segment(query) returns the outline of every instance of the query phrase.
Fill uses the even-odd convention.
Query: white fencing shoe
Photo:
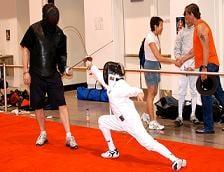
[[[119,157],[119,153],[117,149],[113,150],[114,151],[110,150],[109,150],[106,152],[101,154],[101,157],[105,158],[109,158],[107,159],[112,158],[118,158]]]
[[[37,137],[36,144],[37,146],[41,146],[48,142],[48,141],[46,133],[41,133],[38,138]]]
[[[153,130],[162,130],[166,127],[160,124],[156,121],[154,120],[155,121],[150,121],[148,127],[148,129]]]
[[[74,137],[72,135],[71,137],[67,137],[66,140],[66,146],[71,148],[72,149],[78,149],[78,144],[76,142]]]
[[[172,163],[172,170],[175,172],[179,171],[182,167],[186,167],[186,162],[187,164],[186,160],[182,159],[178,159]]]

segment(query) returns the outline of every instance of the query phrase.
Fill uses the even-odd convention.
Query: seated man
[[[125,131],[135,138],[138,142],[148,150],[157,152],[168,159],[172,162],[172,169],[177,171],[186,166],[186,160],[178,158],[174,155],[163,145],[158,142],[151,136],[147,132],[144,127],[142,123],[139,115],[135,107],[133,102],[129,97],[137,97],[137,99],[143,101],[144,94],[142,90],[138,88],[129,86],[123,77],[125,73],[122,65],[118,63],[112,62],[107,62],[104,66],[103,75],[99,70],[91,61],[87,60],[86,63],[88,69],[90,73],[94,75],[97,80],[107,89],[111,111],[114,114],[104,115],[101,116],[98,121],[99,125],[99,129],[101,130],[108,145],[108,150],[100,155],[104,158],[118,158],[119,154],[118,150],[115,146],[112,139],[110,130]]]

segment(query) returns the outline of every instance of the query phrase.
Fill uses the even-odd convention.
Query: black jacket
[[[29,49],[30,53],[30,74],[34,73],[43,76],[48,77],[52,75],[56,72],[57,72],[57,67],[61,74],[62,73],[63,73],[65,69],[67,59],[66,44],[66,37],[61,29],[57,26],[53,29],[48,27],[43,21],[39,21],[39,22],[33,24],[28,31],[33,33],[31,34],[26,34],[23,39],[23,40],[20,45],[27,47]],[[34,38],[29,38],[25,38],[29,36]]]

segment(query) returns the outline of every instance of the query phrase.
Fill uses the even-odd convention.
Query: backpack
[[[139,52],[140,68],[142,68],[140,67],[144,68],[145,58],[145,53],[144,48],[145,38],[144,38],[141,44]]]
[[[166,97],[161,97],[160,100],[155,103],[156,109],[157,107],[156,115],[157,115],[165,119],[176,119],[176,118],[178,115],[178,100],[171,96],[164,96]]]

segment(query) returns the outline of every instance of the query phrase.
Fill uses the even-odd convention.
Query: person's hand
[[[182,62],[181,59],[177,58],[174,64],[176,65],[174,66],[181,67],[182,66]]]
[[[92,71],[91,70],[87,70],[88,74],[89,75],[93,75]]]
[[[144,93],[142,92],[141,94],[140,92],[137,96],[137,100],[139,101],[143,101],[144,99]]]
[[[73,69],[72,68],[67,66],[65,70],[65,74],[68,76],[72,76],[73,74]]]
[[[93,58],[91,56],[87,56],[83,59],[84,63],[87,61],[91,61],[92,63]]]
[[[191,67],[189,67],[185,70],[188,71],[193,71],[195,70]]]
[[[84,57],[84,62],[88,70],[90,70],[92,66],[92,57],[86,57],[85,59]]]
[[[23,80],[25,85],[30,85],[31,81],[31,77],[29,73],[30,72],[24,72],[23,76]]]
[[[201,80],[203,81],[207,79],[207,75],[205,74],[201,74]],[[201,72],[207,72],[207,68],[202,68]]]
[[[183,57],[180,56],[176,57],[176,61],[177,59],[178,61],[182,59],[182,58]]]
[[[85,63],[88,70],[91,69],[92,63],[91,61],[86,61],[86,63]]]

